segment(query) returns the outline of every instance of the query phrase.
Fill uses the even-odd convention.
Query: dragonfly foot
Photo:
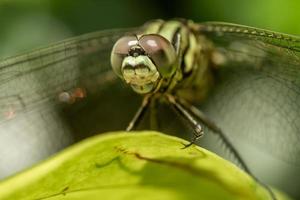
[[[193,145],[194,143],[195,142],[191,142],[187,144],[181,143],[185,146],[182,147],[182,149],[185,149]]]
[[[182,144],[185,146],[181,149],[185,149],[193,145],[193,143],[194,145],[196,141],[203,136],[203,132],[201,130],[201,134],[199,134],[195,135],[195,136],[190,143],[186,144]]]

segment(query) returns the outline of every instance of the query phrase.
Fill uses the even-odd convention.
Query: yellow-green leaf
[[[181,139],[150,131],[143,132],[121,133],[111,133],[87,139],[65,150],[57,155],[34,167],[1,183],[0,184],[0,199],[12,199],[16,200],[39,199],[85,199],[89,200],[98,199],[108,200],[113,199],[132,200],[136,199],[151,200],[179,200],[184,199],[219,200],[250,199],[248,200],[270,199],[268,192],[245,173],[229,162],[202,148],[195,146],[183,149],[183,144],[189,143]]]

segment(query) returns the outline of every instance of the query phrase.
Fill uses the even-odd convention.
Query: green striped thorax
[[[166,82],[170,84],[181,62],[180,56],[181,50],[180,51],[181,46],[179,44],[183,33],[188,33],[180,29],[182,23],[178,21],[169,21],[165,22],[161,20],[155,20],[144,25],[143,31],[135,35],[124,36],[117,41],[114,46],[111,55],[111,64],[114,72],[128,84],[132,87],[134,91],[141,94],[145,94],[157,91],[162,87],[166,87]]]

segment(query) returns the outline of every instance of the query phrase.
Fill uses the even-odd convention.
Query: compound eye
[[[161,36],[157,34],[148,34],[150,35],[145,35],[140,38],[139,40],[139,44],[145,51],[147,55],[151,58],[155,65],[156,65],[157,69],[163,77],[167,77],[171,76],[175,69],[174,63],[176,59],[176,53],[174,48],[170,42],[168,40]]]
[[[136,46],[138,43],[137,38],[134,36],[125,36],[117,40],[117,41],[114,45],[111,54],[111,64],[114,71],[119,77],[122,77],[122,75],[121,71],[123,59],[128,55],[130,50],[132,46]]]

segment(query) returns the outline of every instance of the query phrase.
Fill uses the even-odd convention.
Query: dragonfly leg
[[[202,112],[200,110],[183,99],[179,99],[178,101],[185,107],[196,117],[204,124],[221,138],[221,139],[232,154],[236,160],[242,168],[245,171],[257,182],[265,188],[269,193],[272,199],[273,200],[277,200],[277,199],[271,188],[259,180],[250,170],[245,162],[242,158],[241,156],[232,144],[224,132],[211,120]]]
[[[126,129],[126,131],[130,131],[136,127],[142,118],[144,116],[145,112],[149,106],[149,102],[150,102],[151,95],[147,95],[145,96],[144,97],[142,103],[135,114],[133,118],[130,122]]]
[[[152,100],[151,98],[150,107],[150,126],[151,130],[159,130],[159,121],[157,119],[157,101],[153,98]]]
[[[189,144],[185,145],[184,149],[190,146],[196,142],[199,138],[203,136],[204,133],[202,128],[199,122],[192,116],[188,110],[183,107],[179,101],[173,96],[169,94],[166,94],[168,100],[178,113],[186,119],[193,127],[194,132],[194,136]]]

